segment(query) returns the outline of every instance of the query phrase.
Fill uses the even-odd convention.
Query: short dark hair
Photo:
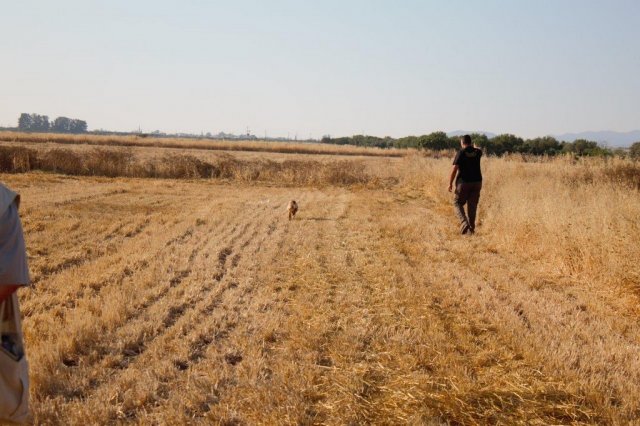
[[[470,145],[472,143],[472,139],[471,138],[469,134],[462,136],[461,141],[462,141],[464,145]]]

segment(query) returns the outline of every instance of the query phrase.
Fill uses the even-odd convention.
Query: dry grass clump
[[[0,171],[7,173],[20,173],[38,170],[71,175],[88,175],[114,177],[121,176],[132,176],[133,170],[132,166],[133,160],[131,153],[127,151],[117,150],[96,149],[85,153],[80,153],[65,149],[56,148],[44,151],[23,147],[16,147],[0,146]]]
[[[282,162],[271,161],[239,162],[234,163],[237,167],[240,180],[248,181],[261,180],[290,185],[329,185],[346,186],[359,184],[364,185],[376,182],[365,170],[365,164],[361,161],[348,161],[318,162],[307,160],[286,160]]]
[[[640,163],[637,162],[632,164],[627,163],[623,164],[618,164],[605,168],[604,175],[612,182],[623,186],[627,185],[632,189],[640,190]]]
[[[131,136],[101,135],[83,135],[42,133],[0,132],[0,141],[22,143],[49,143],[79,145],[85,144],[103,146],[175,148],[190,149],[261,152],[272,152],[294,154],[310,154],[383,157],[403,157],[409,150],[375,148],[315,143],[254,141],[244,140],[232,141],[190,138],[167,138]]]
[[[613,162],[597,161],[580,163],[573,165],[560,160],[538,165],[530,170],[524,170],[512,163],[489,162],[484,210],[486,219],[482,224],[499,232],[489,232],[504,244],[517,245],[520,252],[528,252],[532,261],[538,261],[555,274],[593,280],[607,286],[617,286],[635,281],[640,285],[638,269],[632,259],[640,255],[640,248],[634,237],[640,230],[640,223],[637,219],[640,208],[636,171],[640,169],[621,160]]]
[[[214,165],[189,155],[167,154],[158,160],[150,161],[140,165],[134,173],[140,177],[170,178],[187,179],[212,178],[223,178],[230,179],[232,175],[224,163]]]
[[[11,173],[18,173],[30,171],[38,167],[38,151],[28,148],[19,146],[17,147],[0,147],[0,172]]]
[[[269,160],[239,160],[229,155],[222,155],[212,161],[204,161],[189,155],[167,155],[159,161],[148,162],[135,172],[137,177],[201,178],[227,179],[242,182],[265,182],[286,185],[320,186],[327,185],[345,186],[356,185],[375,185],[379,182],[365,171],[365,164],[361,161],[343,161],[321,162],[310,160],[286,160],[281,162]]]
[[[575,179],[573,183],[577,186],[584,183],[593,184],[610,182],[614,187],[625,188],[633,190],[640,190],[640,163],[618,158],[602,160],[583,159],[584,165],[575,172],[571,179]]]
[[[568,155],[555,157],[525,155],[527,154],[511,154],[503,157],[506,162],[550,164],[558,166],[554,168],[562,171],[562,177],[568,185],[579,186],[586,184],[597,184],[610,183],[617,187],[640,190],[640,163],[626,158],[616,157],[583,157],[579,158]]]
[[[95,149],[86,154],[76,154],[68,150],[63,153],[74,159],[74,161],[79,160],[78,164],[82,164],[82,169],[77,173],[69,173],[72,174],[87,174],[97,176],[102,176],[113,177],[133,175],[133,171],[136,169],[135,164],[135,160],[130,152],[121,150]],[[44,165],[44,167],[53,167],[54,163],[49,165]]]
[[[63,149],[54,149],[43,151],[20,147],[12,147],[0,146],[0,171],[11,173],[20,173],[35,170],[81,176],[127,177],[187,179],[223,179],[244,182],[265,182],[286,185],[381,185],[382,181],[371,176],[365,169],[365,163],[359,160],[338,160],[327,162],[304,159],[279,161],[267,160],[240,160],[228,154],[220,155],[211,160],[206,161],[191,155],[173,153],[145,160],[136,158],[130,150],[97,148],[89,151],[80,152]]]
[[[633,259],[640,255],[640,247],[634,240],[640,229],[640,223],[637,219],[640,208],[639,186],[640,180],[640,166],[628,160],[618,159],[585,159],[577,162],[567,156],[538,162],[524,162],[519,158],[486,158],[483,164],[484,179],[479,211],[480,229],[486,229],[486,236],[505,249],[526,253],[530,261],[540,262],[551,271],[572,276],[597,277],[609,283],[629,282],[629,274],[638,274]],[[405,183],[422,188],[445,205],[451,201],[445,190],[450,159],[435,161],[414,157],[409,161]]]
[[[34,169],[39,169],[64,174],[77,175],[81,175],[84,167],[83,160],[80,155],[65,149],[51,149],[40,156],[39,161],[34,163]]]
[[[506,159],[486,158],[483,165],[484,180],[479,209],[479,225],[476,239],[461,239],[457,254],[460,264],[487,280],[482,292],[473,296],[485,298],[487,289],[511,308],[502,321],[513,320],[526,328],[518,336],[532,346],[550,369],[577,380],[582,391],[598,386],[608,391],[591,402],[604,407],[615,417],[623,413],[623,418],[634,419],[640,406],[640,390],[634,384],[640,376],[640,365],[634,360],[640,347],[640,330],[637,325],[640,290],[640,270],[636,259],[640,258],[640,248],[637,237],[640,233],[640,195],[634,183],[636,166],[629,161],[594,159],[577,162],[570,158],[560,158],[532,163]],[[445,191],[451,160],[436,161],[412,158],[408,167],[419,175],[406,178],[407,185],[434,202],[433,207],[448,218],[453,236],[456,221],[452,211],[451,195]],[[496,306],[496,301],[487,301],[487,306]]]

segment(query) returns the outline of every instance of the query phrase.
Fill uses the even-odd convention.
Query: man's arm
[[[459,166],[455,164],[452,167],[452,168],[449,181],[448,191],[451,192],[452,192],[453,184],[454,181],[459,168]]]
[[[20,286],[16,285],[0,285],[0,303],[2,302],[13,294]]]

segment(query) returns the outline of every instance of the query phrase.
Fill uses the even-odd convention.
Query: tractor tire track
[[[206,249],[216,244],[217,240],[209,240],[201,238],[195,246],[191,239],[196,238],[193,228],[189,227],[186,231],[168,241],[163,250],[171,252],[174,246],[189,248],[193,247],[188,255],[187,265],[180,265],[181,256],[173,256],[177,263],[169,265],[167,269],[174,269],[173,275],[161,286],[153,286],[155,293],[151,294],[138,305],[133,307],[130,314],[122,322],[123,326],[116,329],[116,335],[112,338],[106,340],[103,346],[93,346],[92,351],[97,351],[102,354],[88,364],[87,368],[103,369],[102,379],[97,379],[95,374],[91,386],[84,389],[80,392],[76,392],[70,400],[84,398],[87,393],[105,383],[107,372],[111,369],[126,369],[133,360],[142,355],[148,346],[174,324],[185,313],[189,300],[181,303],[178,296],[181,284],[191,275],[193,262]],[[159,305],[157,310],[167,311],[164,317],[157,323],[157,314],[148,310],[167,299],[173,300],[168,307]],[[223,237],[233,230],[228,225],[217,233]],[[116,347],[111,344],[113,340],[122,342]],[[206,233],[202,232],[197,235],[203,238]]]
[[[184,318],[189,311],[190,315],[194,311],[206,312],[215,304],[215,300],[220,298],[220,294],[211,293],[212,287],[217,283],[218,288],[221,293],[235,286],[231,285],[226,286],[220,284],[229,269],[235,268],[229,257],[233,254],[233,246],[222,244],[223,248],[218,251],[217,258],[218,268],[220,272],[216,273],[212,278],[203,284],[197,292],[180,303],[169,308],[164,320],[164,326],[162,332],[157,334],[145,344],[144,348],[134,343],[133,347],[127,348],[128,352],[124,353],[123,362],[115,366],[119,369],[127,369],[137,362],[139,357],[149,350],[151,345],[158,341],[154,353],[158,350],[157,345],[170,344],[170,340],[166,343],[160,342],[158,339],[172,329],[187,330],[194,333],[193,329],[184,327]],[[221,239],[233,243],[239,241],[245,236],[250,228],[249,224],[238,227],[233,227],[234,232],[228,237]],[[257,223],[261,227],[263,222],[254,220],[250,216],[248,223]],[[220,246],[221,244],[212,243],[208,246]],[[95,387],[96,391],[99,395],[99,387]],[[213,297],[213,301],[206,301]],[[112,375],[111,381],[115,379]]]
[[[301,238],[299,233],[291,234],[287,222],[277,216],[270,220],[266,228],[261,231],[262,238],[257,238],[253,234],[249,244],[240,245],[245,251],[253,254],[249,257],[243,257],[238,264],[238,271],[248,275],[253,275],[254,271],[258,273],[256,279],[242,279],[242,276],[229,281],[230,289],[214,299],[204,309],[202,314],[211,318],[208,326],[197,335],[190,345],[186,355],[175,361],[175,365],[183,377],[176,377],[177,383],[172,388],[181,388],[189,378],[193,376],[205,378],[213,360],[233,368],[240,364],[247,355],[238,350],[238,342],[250,329],[252,333],[266,333],[265,345],[273,344],[275,336],[265,331],[255,330],[253,324],[260,323],[260,319],[275,309],[284,308],[286,301],[265,302],[265,294],[267,300],[277,295],[260,277],[260,265],[271,265],[282,262],[285,258],[280,248],[286,245],[291,250],[295,249],[296,243],[293,239]],[[202,418],[207,416],[211,404],[217,404],[226,392],[233,392],[231,381],[225,380],[216,384],[215,396],[206,396],[199,404],[200,409],[183,408],[184,418]],[[167,402],[157,407],[175,406],[181,398],[180,393],[171,393]],[[144,417],[145,421],[160,421],[162,414],[153,411]],[[270,374],[266,368],[263,374]],[[266,306],[270,307],[266,310],[261,308]],[[263,249],[268,242],[267,250]],[[314,194],[314,200],[319,194]]]

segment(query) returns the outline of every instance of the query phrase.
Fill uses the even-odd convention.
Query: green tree
[[[48,116],[44,115],[32,114],[32,117],[34,122],[33,129],[34,131],[45,132],[49,131],[50,127],[49,119]]]
[[[562,144],[554,138],[550,136],[546,136],[540,138],[530,139],[526,140],[522,146],[521,152],[536,155],[555,155],[562,151]]]
[[[502,155],[507,153],[511,153],[520,151],[524,143],[523,139],[514,135],[510,134],[502,134],[496,136],[488,141],[488,146],[487,144],[486,150],[488,154]]]
[[[597,142],[585,140],[586,139],[578,139],[571,143],[565,143],[562,149],[563,152],[571,153],[580,156],[602,156],[611,155],[611,151],[605,148],[599,146]]]
[[[33,126],[33,122],[31,114],[26,113],[22,113],[19,118],[18,122],[18,126],[19,130],[27,131],[31,130]]]
[[[640,160],[640,141],[632,144],[629,150],[629,155],[632,159],[639,160]]]
[[[482,148],[486,148],[489,144],[489,140],[488,138],[485,134],[475,133],[471,133],[469,136],[471,137],[472,143],[473,144],[477,146]]]
[[[441,150],[450,148],[449,139],[445,132],[440,131],[436,131],[427,135],[419,136],[418,141],[419,147],[425,149],[437,150]]]
[[[83,133],[87,132],[87,125],[86,121],[77,119],[72,119],[74,120],[71,120],[69,131],[72,133]]]
[[[45,132],[49,131],[50,125],[48,116],[44,115],[35,114],[35,113],[30,114],[22,113],[19,118],[18,123],[19,130],[28,131]]]
[[[57,132],[70,132],[71,126],[71,119],[66,117],[57,117],[53,122],[51,128],[52,131]]]
[[[77,119],[72,119],[65,117],[57,117],[53,122],[51,126],[51,130],[56,132],[67,133],[85,133],[87,130],[87,125],[86,121]]]
[[[414,136],[408,136],[395,140],[393,146],[397,148],[418,148],[419,146],[419,141],[418,137]]]

